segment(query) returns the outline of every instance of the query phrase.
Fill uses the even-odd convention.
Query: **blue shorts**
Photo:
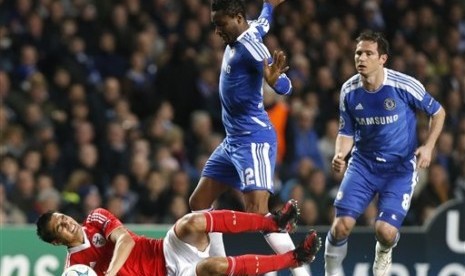
[[[276,159],[276,143],[249,143],[229,144],[226,138],[215,150],[207,161],[201,176],[209,177],[243,192],[257,190],[267,190],[273,194],[273,181]]]
[[[414,188],[417,182],[417,178],[416,163],[414,159],[406,161],[402,163],[390,164],[363,159],[359,157],[349,159],[348,167],[346,171],[334,203],[336,210],[336,216],[350,216],[356,219],[364,212],[368,205],[375,197],[378,193],[378,215],[377,220],[383,220],[398,228],[400,227],[409,209]]]

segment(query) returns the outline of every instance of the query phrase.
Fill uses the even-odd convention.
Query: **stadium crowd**
[[[218,78],[224,46],[210,23],[209,0],[0,0],[0,224],[33,223],[41,213],[53,208],[69,214],[79,221],[96,207],[105,207],[126,223],[172,223],[189,211],[188,198],[197,182],[206,159],[224,137],[218,94]],[[288,74],[293,84],[293,94],[287,97],[278,96],[265,87],[265,104],[278,133],[278,166],[275,177],[277,190],[270,203],[273,209],[293,197],[302,205],[301,225],[328,225],[333,219],[332,201],[342,176],[331,171],[330,167],[338,125],[339,88],[355,71],[353,59],[354,39],[362,29],[370,29],[384,32],[392,45],[387,67],[415,76],[445,108],[447,113],[446,126],[439,139],[431,168],[421,171],[406,225],[422,225],[439,205],[454,198],[465,198],[465,2],[437,0],[295,0],[283,4],[265,41],[270,51],[281,48],[287,55],[290,67]],[[242,204],[237,194],[229,193],[221,199],[219,206],[241,210]],[[372,204],[358,223],[362,225],[372,225],[377,208]],[[246,1],[250,18],[256,18],[262,4],[262,0]],[[426,136],[427,118],[420,118],[419,143]]]

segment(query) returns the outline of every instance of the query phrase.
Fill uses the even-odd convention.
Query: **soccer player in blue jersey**
[[[199,182],[190,199],[191,210],[198,211],[210,209],[214,201],[222,194],[231,188],[242,191],[246,212],[265,214],[269,213],[268,204],[269,194],[273,192],[273,177],[276,159],[277,143],[276,133],[264,108],[262,87],[264,79],[279,94],[286,95],[291,93],[291,84],[289,78],[283,73],[287,70],[284,53],[280,52],[275,53],[271,56],[262,39],[270,27],[273,9],[285,0],[264,0],[262,11],[258,19],[253,21],[247,21],[245,4],[243,0],[211,0],[211,19],[217,33],[224,41],[226,45],[221,68],[219,89],[222,108],[222,119],[227,136],[211,155],[204,168]],[[295,246],[287,233],[268,233],[264,236],[276,253],[290,251]],[[212,242],[212,255],[225,255],[221,233],[210,234]],[[303,267],[293,268],[293,275],[309,275]]]
[[[335,146],[335,155],[332,161],[333,171],[342,172],[345,168],[347,155],[351,154],[345,174],[335,200],[336,215],[326,239],[325,258],[325,275],[341,275],[342,262],[347,253],[347,240],[358,218],[373,199],[378,195],[378,214],[375,224],[376,245],[373,272],[375,276],[387,275],[392,261],[392,248],[396,246],[399,239],[399,229],[409,209],[412,195],[417,179],[417,168],[428,168],[431,161],[433,148],[442,129],[445,116],[445,111],[437,101],[428,93],[420,82],[412,77],[384,67],[388,57],[389,45],[385,38],[379,33],[368,31],[358,36],[354,60],[358,73],[343,84],[340,97],[340,127]],[[417,109],[430,116],[430,126],[427,138],[423,145],[417,146],[416,115]]]

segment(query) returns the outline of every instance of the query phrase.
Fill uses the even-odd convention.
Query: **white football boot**
[[[392,262],[392,248],[391,248],[386,251],[380,250],[380,246],[378,241],[376,244],[376,250],[375,259],[373,265],[373,272],[374,276],[384,276],[388,275]]]

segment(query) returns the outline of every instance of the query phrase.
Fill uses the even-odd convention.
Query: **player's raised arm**
[[[273,7],[274,8],[284,2],[286,1],[284,0],[264,0],[264,3],[268,3],[272,5]]]
[[[267,83],[273,88],[276,93],[283,95],[287,95],[291,93],[292,87],[290,80],[285,73],[289,68],[286,61],[286,56],[283,51],[276,51],[273,53],[272,64],[270,65],[268,64],[268,60],[264,58],[264,77]]]
[[[271,23],[272,23],[272,15],[274,8],[284,2],[286,0],[264,0],[263,7],[261,12],[260,15],[257,20],[249,22],[251,26],[252,27],[256,28],[256,29],[262,37],[269,31]]]

